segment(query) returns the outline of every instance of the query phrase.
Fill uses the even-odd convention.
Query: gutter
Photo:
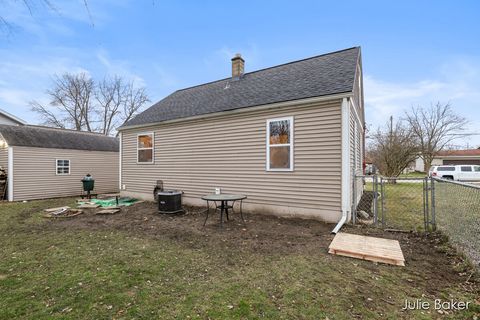
[[[341,177],[342,181],[341,185],[342,195],[341,197],[342,201],[342,216],[338,223],[332,231],[334,234],[338,233],[347,220],[349,212],[351,195],[350,192],[350,104],[348,98],[343,98],[341,109],[342,117],[342,172]]]
[[[141,124],[137,125],[123,126],[118,128],[117,131],[122,131],[132,129],[140,128],[144,128],[164,124],[180,122],[192,120],[198,120],[218,116],[234,114],[238,114],[255,111],[272,109],[277,108],[293,106],[300,104],[308,105],[309,104],[337,99],[342,99],[352,97],[353,93],[348,91],[347,93],[335,94],[328,95],[310,98],[293,100],[275,103],[268,104],[249,107],[245,107],[232,110],[222,111],[187,117],[169,120],[158,122]]]

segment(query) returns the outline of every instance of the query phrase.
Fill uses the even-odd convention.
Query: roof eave
[[[325,101],[337,99],[348,98],[353,97],[353,92],[349,91],[347,92],[334,94],[315,97],[309,98],[292,100],[261,105],[239,108],[231,110],[209,113],[201,115],[187,117],[169,120],[158,122],[147,123],[141,124],[136,125],[124,126],[117,128],[117,131],[121,131],[133,129],[153,126],[162,124],[180,122],[192,120],[203,119],[223,115],[243,113],[253,111],[270,109],[286,107],[299,104],[305,104]]]

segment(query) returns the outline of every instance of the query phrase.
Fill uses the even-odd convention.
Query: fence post
[[[424,224],[424,229],[426,233],[427,231],[427,223],[428,219],[427,215],[428,209],[427,210],[428,196],[428,187],[426,178],[424,178],[422,179],[423,187],[423,206]]]
[[[385,227],[385,191],[383,177],[380,178],[381,184],[380,183],[381,191],[381,202],[382,220],[382,227]]]
[[[435,195],[435,179],[432,177],[430,177],[432,189],[431,190],[431,202],[432,200],[431,207],[431,212],[432,216],[431,218],[432,230],[435,231],[436,229],[436,207],[435,200],[436,202]]]
[[[378,177],[375,173],[372,178],[373,185],[372,188],[374,194],[373,209],[374,220],[374,224],[377,225],[378,221]]]

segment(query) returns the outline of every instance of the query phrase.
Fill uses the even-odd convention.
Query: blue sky
[[[0,32],[0,107],[32,123],[41,121],[29,109],[28,102],[32,100],[49,101],[45,91],[50,85],[53,74],[85,71],[96,77],[118,74],[146,86],[153,103],[177,89],[227,77],[230,73],[230,58],[237,52],[241,52],[246,61],[246,72],[357,45],[362,46],[367,122],[372,129],[384,123],[390,115],[399,116],[413,105],[429,105],[432,101],[450,102],[456,111],[470,120],[468,131],[480,133],[480,26],[478,19],[480,2],[476,1],[351,1],[235,1],[88,0],[91,18],[83,5],[83,0],[51,0],[58,10],[53,11],[40,4],[32,6],[32,16],[20,1],[0,0],[1,13],[11,24],[11,30]],[[480,135],[456,143],[473,147],[480,146]]]

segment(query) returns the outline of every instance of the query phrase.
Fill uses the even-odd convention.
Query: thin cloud
[[[456,111],[470,121],[468,131],[480,133],[480,116],[476,112],[472,114],[472,106],[477,106],[480,99],[480,68],[478,64],[465,61],[454,61],[439,67],[438,79],[426,79],[408,83],[381,80],[367,73],[364,77],[366,116],[368,124],[374,128],[383,125],[391,115],[397,118],[403,117],[405,112],[413,106],[427,106],[438,101],[445,103],[450,102]],[[473,136],[467,139],[469,143],[480,145],[480,136]]]
[[[135,73],[131,71],[131,67],[128,61],[117,59],[112,59],[109,54],[105,49],[101,49],[97,51],[96,57],[106,70],[106,74],[111,76],[116,75],[121,76],[129,80],[133,81],[135,86],[142,87],[146,86],[146,82],[142,77]]]

